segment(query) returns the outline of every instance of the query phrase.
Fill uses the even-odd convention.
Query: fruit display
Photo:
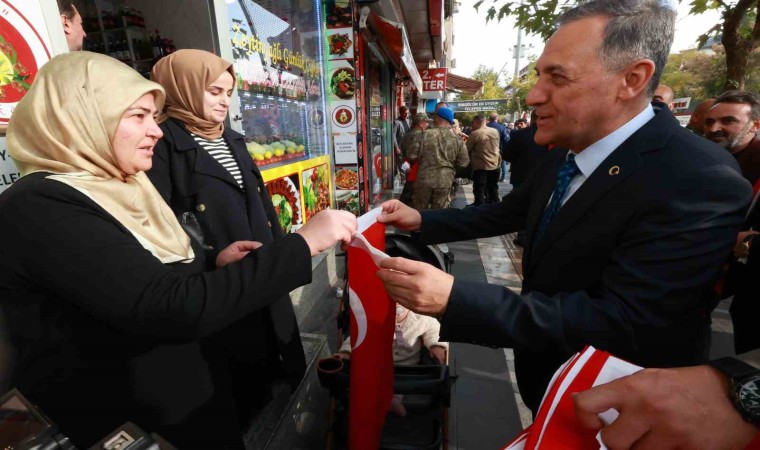
[[[246,143],[248,152],[255,161],[258,166],[260,166],[277,163],[286,160],[298,158],[306,154],[306,147],[302,144],[298,144],[292,141],[284,140],[273,142],[269,144],[260,144],[254,141]]]
[[[266,183],[266,187],[271,197],[281,227],[286,233],[290,232],[293,226],[301,223],[300,204],[300,199],[298,190],[294,182],[288,177],[284,177]]]
[[[304,216],[307,221],[316,213],[330,207],[330,183],[329,168],[327,163],[302,172],[302,180],[304,204]]]

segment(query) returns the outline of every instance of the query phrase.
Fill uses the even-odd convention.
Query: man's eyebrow
[[[544,68],[543,72],[551,74],[555,73],[560,74],[564,74],[566,71],[565,67],[559,64],[551,64]]]

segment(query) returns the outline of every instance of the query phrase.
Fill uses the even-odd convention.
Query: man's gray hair
[[[594,16],[606,16],[610,18],[605,28],[603,41],[599,51],[599,56],[606,70],[611,73],[621,70],[634,61],[640,59],[651,59],[656,66],[647,90],[647,95],[651,97],[659,83],[660,77],[665,66],[674,38],[674,30],[677,13],[669,0],[591,0],[567,11],[558,19],[561,25]]]

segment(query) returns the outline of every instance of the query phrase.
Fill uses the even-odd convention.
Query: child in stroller
[[[445,364],[448,347],[448,343],[439,341],[440,325],[436,319],[427,316],[419,315],[401,305],[397,305],[395,320],[395,333],[393,345],[393,357],[395,365],[417,365],[425,362],[423,348],[428,349],[430,360],[440,364]],[[406,409],[402,402],[403,394],[395,394],[389,410],[402,417],[406,416]],[[332,356],[342,359],[349,359],[351,351],[350,338],[346,338],[337,354]]]

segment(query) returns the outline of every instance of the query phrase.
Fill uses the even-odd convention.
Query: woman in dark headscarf
[[[182,227],[145,174],[152,164],[153,147],[163,134],[154,119],[164,100],[164,90],[113,58],[88,52],[76,52],[53,58],[40,70],[33,85],[13,113],[7,135],[7,147],[23,177],[0,196],[0,312],[10,357],[6,388],[16,387],[39,407],[79,446],[88,447],[128,420],[165,436],[180,448],[242,448],[241,442],[221,433],[226,423],[235,420],[235,411],[216,403],[206,363],[200,356],[197,340],[220,331],[311,280],[311,257],[340,240],[348,241],[356,225],[353,216],[333,211],[285,238],[270,243],[236,242],[216,254],[210,264],[202,247],[185,234]],[[287,268],[291,276],[273,284],[271,274]]]

